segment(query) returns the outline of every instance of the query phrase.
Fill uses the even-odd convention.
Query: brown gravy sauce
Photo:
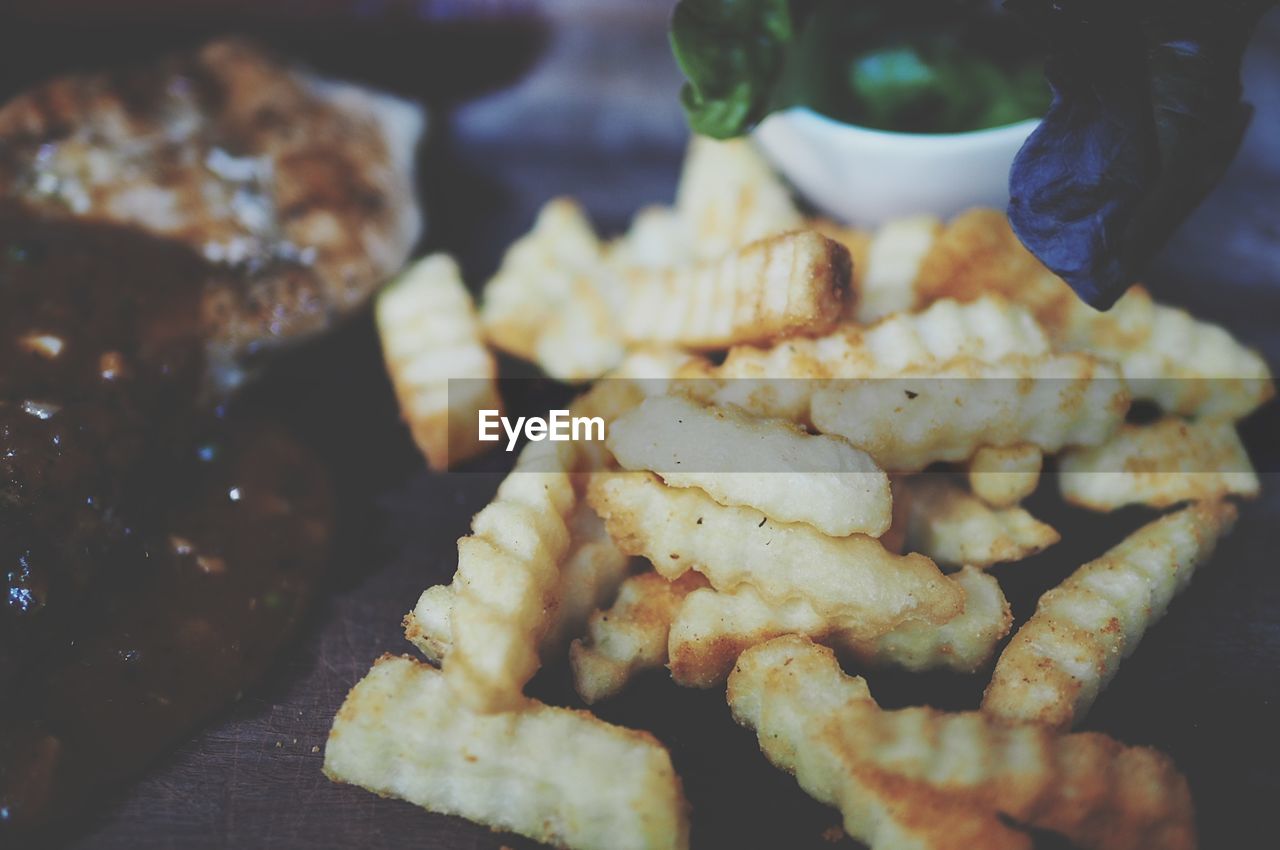
[[[0,841],[72,812],[93,795],[135,772],[260,675],[300,618],[312,588],[327,562],[333,505],[327,475],[313,457],[277,426],[206,398],[200,303],[211,270],[193,251],[124,229],[83,223],[38,221],[0,203],[0,587]]]

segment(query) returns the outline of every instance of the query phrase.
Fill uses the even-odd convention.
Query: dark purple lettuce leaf
[[[1091,305],[1106,309],[1139,277],[1168,238],[1218,181],[1239,147],[1252,110],[1241,101],[1240,64],[1248,38],[1262,13],[1275,4],[1273,0],[1010,0],[1005,4],[1030,22],[1050,46],[1046,71],[1055,98],[1044,120],[1017,155],[1010,176],[1009,220],[1022,242]]]

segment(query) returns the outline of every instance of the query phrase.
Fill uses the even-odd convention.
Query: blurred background
[[[445,214],[435,216],[430,239],[462,253],[464,264],[482,275],[496,264],[468,254],[469,244],[449,242],[469,231],[477,215],[504,237],[518,234],[542,200],[555,194],[575,194],[606,228],[622,228],[639,201],[668,199],[688,131],[676,97],[682,80],[666,39],[672,0],[123,0],[7,0],[0,9],[0,97],[59,71],[102,67],[195,44],[221,32],[249,33],[330,73],[362,80],[432,105],[432,143],[426,158],[428,202]],[[1218,294],[1223,283],[1248,292],[1237,296],[1266,298],[1280,276],[1280,207],[1271,202],[1280,188],[1280,12],[1271,12],[1258,29],[1244,65],[1246,98],[1257,110],[1240,154],[1224,181],[1168,248],[1156,272],[1188,304],[1213,316],[1224,307]],[[485,196],[496,184],[504,188],[501,200]],[[448,169],[438,162],[447,153]]]

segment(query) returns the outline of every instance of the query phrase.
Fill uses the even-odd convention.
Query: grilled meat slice
[[[285,64],[245,41],[224,40],[146,68],[57,78],[0,106],[0,193],[41,216],[130,225],[189,246],[213,264],[202,307],[212,377],[224,387],[238,382],[245,356],[325,328],[333,319],[352,309],[405,262],[420,232],[421,215],[414,197],[413,159],[424,121],[419,108],[381,93],[322,78]]]

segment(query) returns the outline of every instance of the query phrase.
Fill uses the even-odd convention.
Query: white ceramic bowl
[[[945,218],[976,205],[1004,208],[1008,200],[1008,173],[1015,155],[1039,121],[1034,119],[991,129],[956,134],[915,134],[880,131],[845,124],[799,107],[769,116],[756,130],[753,137],[768,159],[800,192],[824,212],[840,220],[860,226],[873,226],[892,218],[918,213],[932,213]]]

